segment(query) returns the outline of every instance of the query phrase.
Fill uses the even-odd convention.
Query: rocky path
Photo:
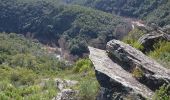
[[[91,47],[89,47],[90,53],[89,58],[90,58],[94,65],[95,69],[96,70],[108,76],[115,81],[120,83],[125,87],[127,87],[133,90],[134,92],[139,94],[146,98],[151,99],[151,98],[153,95],[153,91],[152,91],[147,87],[136,80],[130,73],[126,71],[119,65],[113,62],[108,56],[106,52],[106,51],[98,49]]]

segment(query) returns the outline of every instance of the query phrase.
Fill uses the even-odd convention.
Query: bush
[[[10,74],[10,78],[11,82],[15,84],[16,85],[31,85],[38,81],[37,78],[38,80],[38,76],[31,70],[26,69],[22,68],[18,68],[16,69],[9,73],[12,73]]]
[[[86,42],[81,40],[77,40],[73,39],[74,40],[70,41],[69,47],[71,54],[81,56],[83,56],[83,53],[88,53],[89,52],[88,47]]]
[[[161,87],[160,88],[160,89],[156,91],[154,96],[153,99],[154,100],[170,100],[170,84],[168,85],[164,85]]]
[[[154,50],[148,53],[149,56],[157,60],[165,66],[165,67],[170,68],[170,62],[169,64],[170,60],[170,42],[162,41],[160,41],[160,42],[154,45]]]
[[[91,70],[92,68],[92,62],[88,59],[82,59],[77,61],[73,70],[75,73],[87,72]]]
[[[144,48],[138,41],[139,38],[143,35],[144,35],[144,32],[138,29],[136,29],[132,30],[132,31],[128,33],[128,35],[124,37],[122,41],[126,43],[131,45],[133,47],[142,51]]]
[[[79,95],[81,99],[82,100],[95,100],[96,97],[99,90],[99,87],[97,82],[93,80],[85,80],[80,83],[80,88],[79,86],[80,90],[79,88],[80,92],[80,94]]]
[[[133,77],[138,78],[142,78],[144,76],[144,72],[139,68],[137,67],[133,69],[132,73]]]
[[[163,41],[159,41],[159,43],[155,44],[154,47],[154,51],[151,51],[149,54],[150,56],[155,58],[159,58],[161,54],[166,52],[169,53],[170,51],[170,42]]]

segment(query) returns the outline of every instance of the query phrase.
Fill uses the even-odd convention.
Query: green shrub
[[[79,88],[80,92],[79,97],[80,95],[81,100],[95,100],[97,94],[99,90],[99,86],[97,82],[93,80],[85,80],[80,83],[80,87]]]
[[[138,29],[136,29],[132,30],[132,31],[128,33],[128,35],[124,37],[122,41],[126,43],[131,45],[133,47],[142,51],[144,48],[138,41],[139,38],[143,35],[144,35],[144,32]]]
[[[170,42],[162,41],[160,41],[160,42],[154,45],[154,51],[151,51],[149,54],[150,56],[155,58],[159,58],[161,54],[166,52],[169,53],[170,51]]]
[[[32,85],[34,86],[23,87],[19,89],[20,93],[20,95],[24,97],[25,96],[31,95],[32,94],[36,94],[40,92],[42,92],[42,88],[41,87],[37,85]]]
[[[82,59],[77,61],[73,70],[75,73],[87,72],[91,70],[92,68],[92,62],[88,59]]]
[[[8,100],[11,99],[2,92],[0,92],[0,100]]]
[[[139,68],[137,67],[133,69],[132,73],[133,77],[138,78],[142,78],[144,76],[144,72]]]
[[[160,88],[160,89],[156,91],[154,96],[153,99],[154,100],[170,100],[170,84],[168,85],[164,85],[161,87]]]
[[[155,59],[165,66],[165,67],[170,68],[170,62],[169,64],[170,60],[170,42],[162,41],[160,41],[160,42],[154,45],[154,50],[148,53],[149,56]]]
[[[31,85],[38,81],[37,78],[38,80],[38,76],[31,70],[20,68],[18,68],[12,72],[11,73],[11,77],[10,78],[12,83],[14,83],[16,85]]]

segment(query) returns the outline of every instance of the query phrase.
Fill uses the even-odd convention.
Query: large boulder
[[[152,99],[154,91],[164,84],[169,84],[170,82],[170,70],[165,68],[154,60],[148,57],[140,51],[134,48],[129,45],[117,40],[113,40],[109,42],[108,42],[106,47],[107,51],[91,47],[89,47],[90,54],[89,57],[91,60],[93,64],[96,71],[96,76],[101,88],[99,95],[97,96],[97,100],[103,100],[122,99],[128,96],[132,96],[133,99],[138,100],[142,100],[146,98],[148,99]]]
[[[142,77],[138,79],[141,83],[146,85],[147,86],[152,90],[154,91],[154,90],[158,89],[161,85],[170,83],[170,70],[165,68],[154,60],[148,57],[140,51],[134,48],[129,45],[117,40],[113,40],[109,42],[108,41],[107,48],[107,53],[108,51],[110,56],[111,54],[112,60],[113,60],[119,64],[123,68],[127,71],[133,74],[134,70],[136,69],[140,69],[142,73]]]
[[[98,96],[97,95],[97,100],[111,100],[115,98],[117,99],[121,99],[129,95],[135,95],[135,100],[137,99],[138,100],[142,99],[143,100],[143,97],[151,99],[152,95],[153,95],[153,91],[148,88],[144,85],[139,82],[128,72],[122,68],[123,67],[119,65],[115,62],[110,59],[107,54],[105,50],[97,49],[98,48],[89,47],[90,53],[89,57],[91,60],[95,68],[96,72],[96,77],[101,87],[101,90]],[[115,94],[117,95],[112,95]]]

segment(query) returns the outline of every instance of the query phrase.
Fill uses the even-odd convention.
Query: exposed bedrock
[[[90,54],[89,57],[93,63],[94,67],[95,67],[97,80],[99,81],[101,88],[101,90],[99,95],[98,98],[97,96],[98,100],[109,100],[114,99],[118,100],[127,96],[132,96],[133,94],[133,97],[137,98],[139,98],[134,100],[139,100],[145,98],[151,99],[153,95],[153,91],[151,90],[146,86],[142,84],[133,77],[132,74],[123,69],[122,66],[119,65],[115,62],[111,60],[105,50],[98,49],[91,47],[89,47]]]
[[[152,90],[154,91],[164,84],[166,84],[170,83],[170,70],[165,68],[154,60],[150,58],[145,55],[140,51],[134,48],[129,45],[117,40],[113,40],[109,42],[108,41],[107,47],[107,51],[111,57],[113,61],[117,62],[123,68],[127,71],[131,73],[133,73],[134,69],[139,68],[142,72],[143,76],[137,80],[143,84],[144,84]]]
[[[106,51],[104,50],[99,49],[91,47],[89,47],[90,54],[89,57],[91,60],[94,66],[96,71],[96,75],[97,79],[100,84],[101,88],[101,90],[98,96],[97,95],[97,100],[113,100],[111,99],[118,100],[128,96],[132,97],[135,100],[151,99],[153,97],[154,91],[164,84],[169,84],[170,82],[170,70],[165,68],[154,60],[148,57],[140,51],[134,48],[129,45],[117,40],[113,40],[109,42],[108,42],[106,47]]]
[[[96,77],[100,85],[101,86],[100,91],[96,99],[99,100],[118,100],[126,98],[128,96],[133,96],[133,99],[138,100],[145,100],[145,98],[144,98],[139,94],[134,92],[132,88],[128,87],[125,86],[111,78],[105,74],[102,73],[98,71],[95,71],[96,75]]]
[[[146,52],[152,50],[153,50],[153,46],[154,44],[159,42],[160,40],[169,41],[170,41],[170,35],[168,34],[147,34],[143,35],[139,40],[139,43],[143,45],[144,47],[144,51]]]

